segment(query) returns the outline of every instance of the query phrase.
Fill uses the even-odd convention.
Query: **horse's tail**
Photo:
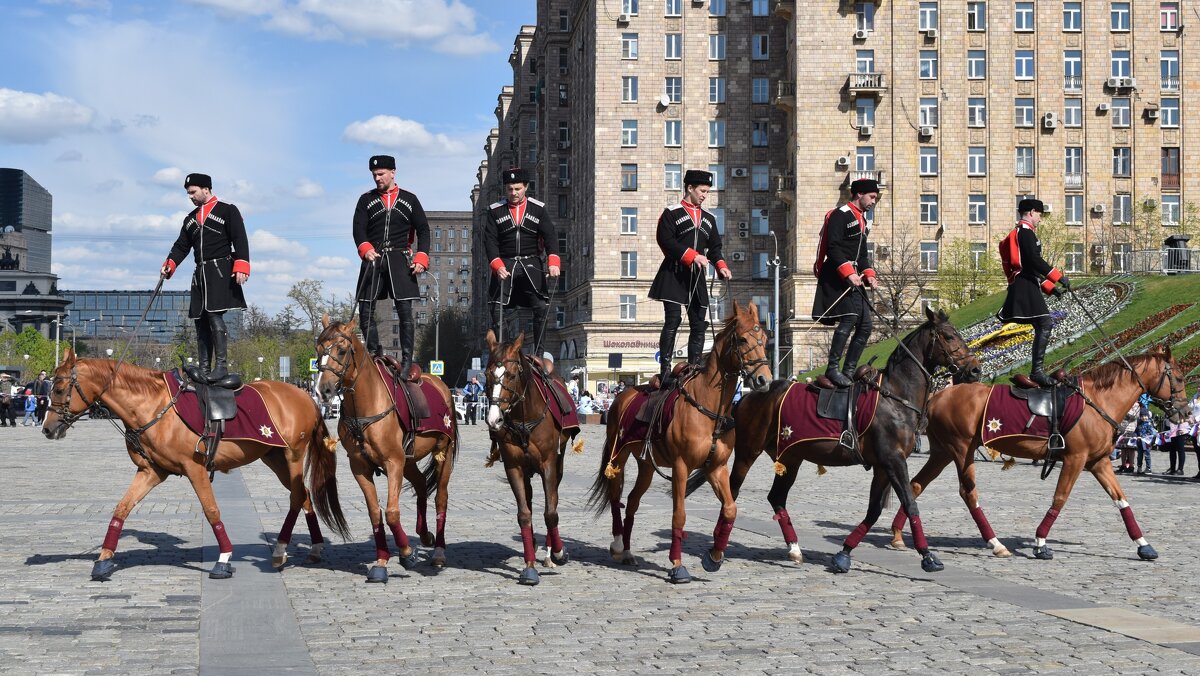
[[[318,413],[305,463],[305,467],[310,483],[310,497],[314,507],[322,521],[346,542],[351,538],[350,530],[340,505],[336,480],[337,457],[336,453],[337,443],[329,434],[324,421]]]
[[[622,480],[619,471],[615,472],[610,471],[610,462],[618,449],[610,446],[616,442],[622,415],[621,407],[624,403],[618,395],[610,406],[607,417],[608,421],[607,428],[606,441],[599,456],[599,465],[596,477],[589,490],[588,499],[588,506],[594,510],[597,517],[603,514],[609,507],[608,501],[611,487],[614,481]]]
[[[424,478],[426,487],[426,495],[430,497],[436,494],[439,475],[439,462],[431,455],[428,462],[421,472]]]

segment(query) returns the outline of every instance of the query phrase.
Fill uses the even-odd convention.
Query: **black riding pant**
[[[393,300],[393,304],[398,317],[399,327],[399,336],[402,353],[410,358],[413,354],[415,343],[415,324],[412,314],[412,300]],[[375,319],[376,301],[361,301],[359,308],[361,326],[367,350],[373,354],[377,354],[382,351]]]
[[[1041,371],[1045,354],[1050,340],[1053,322],[1050,316],[1042,316],[1035,319],[1031,322],[1034,330],[1034,335],[1032,345],[1032,360],[1031,371],[1035,372]]]
[[[546,300],[534,294],[529,294],[526,298],[524,306],[531,309],[533,317],[533,339],[525,342],[529,345],[533,345],[535,349],[540,349],[540,344],[545,326],[548,305]],[[501,338],[502,306],[500,302],[494,302],[490,304],[491,316],[491,327],[498,340]],[[506,311],[510,318],[518,313],[517,307],[511,307]],[[514,336],[504,335],[504,339],[511,340]]]
[[[700,364],[703,356],[704,335],[708,325],[707,320],[707,309],[694,302],[687,306],[689,326],[689,337],[687,347],[687,354],[688,362],[692,364]],[[682,320],[682,306],[676,303],[664,302],[664,324],[660,337],[660,363],[665,364],[669,363],[672,359],[675,348],[676,334]]]
[[[873,318],[867,305],[868,301],[859,294],[853,294],[845,300],[853,300],[850,306],[855,312],[841,317],[834,332],[828,357],[828,364],[835,365],[840,363],[842,354],[848,343],[850,348],[846,352],[845,366],[848,371],[856,367],[873,331]]]
[[[197,335],[198,358],[202,368],[207,369],[210,363],[215,349],[217,358],[222,359],[226,357],[228,333],[223,317],[224,312],[203,312],[194,322]]]

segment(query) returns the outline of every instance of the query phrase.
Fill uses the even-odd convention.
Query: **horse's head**
[[[1184,372],[1173,357],[1170,344],[1150,351],[1150,364],[1157,364],[1160,370],[1156,378],[1153,372],[1147,372],[1148,380],[1145,384],[1147,392],[1159,407],[1165,412],[1172,423],[1181,424],[1190,412],[1184,379]]]
[[[324,314],[322,318],[323,329],[316,341],[316,354],[320,376],[317,385],[317,391],[326,402],[348,383],[352,385],[358,375],[358,359],[366,353],[364,345],[355,335],[356,319],[346,323],[331,321],[328,314]]]
[[[736,374],[746,380],[754,391],[764,391],[768,389],[772,380],[772,374],[769,362],[766,358],[767,334],[760,325],[757,308],[752,302],[744,308],[739,306],[735,301],[733,305],[733,314],[726,319],[725,325],[714,344],[720,369],[726,374]]]
[[[926,313],[932,338],[926,360],[933,367],[944,367],[951,372],[954,383],[970,383],[979,381],[982,374],[982,368],[980,363],[949,319],[948,315],[942,310],[934,311],[927,307]]]
[[[503,427],[504,421],[525,397],[524,364],[521,352],[524,336],[521,332],[514,341],[501,343],[497,339],[493,331],[489,330],[486,336],[486,340],[489,351],[489,361],[486,373],[486,389],[490,402],[486,423],[493,432],[499,432]]]
[[[83,416],[95,401],[86,394],[79,378],[79,363],[71,348],[67,347],[61,364],[55,369],[52,382],[51,397],[43,425],[42,432],[48,439],[55,440],[63,438],[70,426]]]

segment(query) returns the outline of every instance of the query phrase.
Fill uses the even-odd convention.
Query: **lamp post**
[[[262,367],[264,360],[264,356],[258,356],[257,359],[259,366],[258,380],[262,380]]]
[[[31,356],[27,353],[23,355],[25,366],[23,370],[27,373],[28,371],[28,361],[30,357]]]
[[[155,366],[156,370],[161,370],[161,366],[160,365],[161,361],[161,357],[155,357]]]
[[[773,239],[775,250],[773,260],[767,264],[774,267],[774,287],[773,314],[771,324],[773,346],[772,369],[773,377],[779,378],[779,364],[780,360],[779,349],[780,285],[780,279],[781,261],[778,250],[778,239],[775,232],[771,229],[770,233]]]

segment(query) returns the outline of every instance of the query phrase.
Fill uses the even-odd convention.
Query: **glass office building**
[[[63,291],[61,295],[69,301],[68,311],[70,319],[65,325],[68,330],[73,326],[78,338],[125,339],[131,336],[152,294],[151,290],[84,290],[80,291]],[[190,291],[161,291],[138,332],[141,339],[159,343],[171,343],[183,330],[193,328],[193,321],[188,318]],[[226,321],[232,340],[239,338],[242,321],[242,310],[226,312]]]

